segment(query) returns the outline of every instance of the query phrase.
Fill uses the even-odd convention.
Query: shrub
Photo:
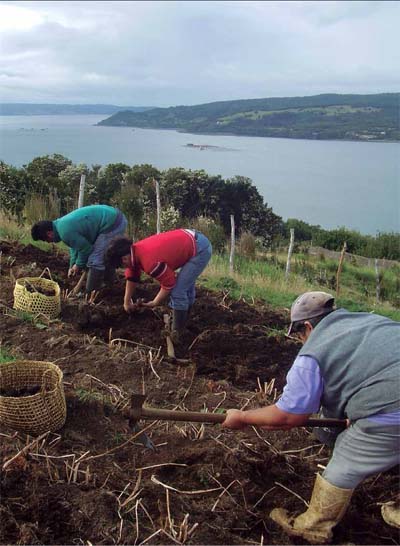
[[[29,194],[25,201],[25,206],[23,210],[23,217],[30,225],[42,220],[54,220],[60,216],[60,200],[55,193],[49,193],[49,195]]]
[[[243,231],[239,239],[238,244],[238,250],[239,254],[250,259],[254,259],[255,257],[257,244],[256,237],[248,231]]]
[[[224,252],[226,243],[226,237],[223,226],[214,220],[214,219],[203,216],[198,216],[195,220],[191,221],[190,227],[199,231],[205,235],[210,241],[212,245],[214,253],[220,253]]]

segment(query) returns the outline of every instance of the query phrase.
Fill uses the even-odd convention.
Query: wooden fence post
[[[346,251],[347,247],[347,243],[345,242],[344,242],[339,261],[336,278],[336,298],[337,298],[339,294],[340,284],[340,277],[342,269]]]
[[[84,199],[85,185],[86,175],[84,174],[81,175],[79,190],[78,204],[78,208],[80,208],[82,207],[84,203]]]
[[[157,180],[153,179],[155,185],[156,195],[156,199],[157,219],[156,230],[157,234],[159,234],[161,230],[161,211],[160,192],[159,183]]]
[[[290,241],[288,250],[288,254],[286,266],[285,276],[285,280],[287,281],[290,273],[290,269],[291,259],[292,254],[294,245],[294,228],[290,228]]]
[[[232,275],[234,268],[234,263],[235,243],[235,224],[234,215],[232,214],[230,215],[231,229],[231,246],[230,251],[229,266],[229,270]]]
[[[379,268],[378,259],[375,259],[375,264],[376,284],[376,300],[378,304],[380,302],[380,298],[381,286],[380,281],[381,281],[379,273]]]

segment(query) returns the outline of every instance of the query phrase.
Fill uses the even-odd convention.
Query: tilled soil
[[[267,516],[278,505],[296,513],[302,512],[311,495],[315,474],[328,462],[330,451],[312,438],[312,431],[304,428],[274,432],[258,430],[228,431],[216,425],[160,421],[141,421],[156,449],[144,448],[121,408],[128,405],[132,393],[146,393],[148,405],[165,409],[217,412],[230,407],[250,408],[272,403],[279,395],[299,346],[283,337],[289,313],[280,314],[260,302],[231,301],[228,296],[200,288],[182,345],[177,348],[178,361],[168,358],[162,332],[165,309],[145,310],[128,317],[122,309],[123,278],[111,288],[102,291],[93,305],[72,296],[62,301],[62,316],[57,320],[19,315],[12,310],[15,278],[39,276],[46,266],[64,291],[74,286],[66,277],[67,259],[55,246],[51,254],[2,240],[0,247],[2,253],[0,283],[0,344],[19,359],[51,361],[63,369],[68,415],[63,429],[46,435],[10,463],[6,463],[35,438],[0,426],[3,468],[1,475],[1,544],[302,544],[302,540],[286,536]],[[334,544],[399,544],[398,530],[385,525],[380,515],[380,503],[390,500],[398,491],[399,475],[396,468],[367,480],[357,489],[345,517],[334,531]],[[157,284],[142,283],[137,296],[148,299],[157,292]]]

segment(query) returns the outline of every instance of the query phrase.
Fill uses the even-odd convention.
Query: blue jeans
[[[88,258],[87,265],[88,268],[94,268],[103,271],[105,270],[105,252],[112,239],[119,236],[123,236],[127,227],[127,220],[124,214],[121,212],[116,222],[110,231],[105,233],[101,233],[97,238],[93,246],[93,249]]]
[[[195,283],[198,277],[206,267],[212,255],[212,247],[210,242],[201,232],[196,232],[196,247],[197,251],[196,255],[189,260],[181,269],[177,277],[176,283],[174,287],[171,291],[169,304],[172,309],[179,310],[188,310],[193,304],[195,300]]]

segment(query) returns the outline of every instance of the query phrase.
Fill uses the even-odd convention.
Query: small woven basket
[[[52,280],[50,271],[47,267],[39,277],[29,277],[17,279],[14,290],[14,309],[31,313],[35,315],[42,314],[51,319],[57,318],[61,311],[61,305],[60,288],[58,284]],[[41,288],[43,290],[54,291],[54,295],[46,295],[40,292]],[[49,279],[41,278],[46,270],[51,278]]]
[[[35,394],[27,396],[0,396],[0,423],[16,430],[35,436],[47,431],[56,431],[64,425],[66,418],[66,406],[64,390],[62,381],[63,375],[59,367],[50,362],[36,361],[13,361],[0,364],[0,388],[2,392],[12,389],[26,389],[39,387],[40,391]]]

